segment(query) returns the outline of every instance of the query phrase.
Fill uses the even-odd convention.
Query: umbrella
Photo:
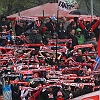
[[[78,10],[71,11],[70,14],[77,15],[88,15],[88,12],[80,9],[76,9]]]

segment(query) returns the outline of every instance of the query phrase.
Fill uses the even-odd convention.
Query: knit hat
[[[1,21],[3,18],[7,18],[6,15],[1,15]]]
[[[52,34],[57,36],[59,35],[55,32]]]
[[[57,96],[63,96],[61,91],[59,91],[58,93],[57,91]]]
[[[79,28],[77,28],[76,31],[76,33],[83,31]]]
[[[50,20],[50,18],[46,18],[45,20]]]

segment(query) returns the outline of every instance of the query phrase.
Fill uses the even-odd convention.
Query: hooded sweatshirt
[[[83,31],[79,28],[77,28],[76,31],[76,37],[78,41],[78,44],[84,44],[85,40],[84,35],[80,34],[82,33],[79,34],[77,33]]]

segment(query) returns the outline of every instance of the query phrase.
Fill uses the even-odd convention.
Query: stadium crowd
[[[71,21],[66,17],[65,16],[58,20],[53,15],[49,18],[45,18],[44,22],[40,19],[35,21],[33,20],[24,20],[16,21],[15,25],[12,25],[12,22],[7,19],[5,15],[1,16],[0,27],[0,96],[1,94],[0,100],[56,100],[69,100],[76,97],[93,92],[94,91],[100,90],[100,71],[96,69],[94,69],[95,67],[95,60],[98,54],[98,47],[97,43],[99,39],[100,29],[100,20],[93,20],[92,22],[80,20],[78,18],[74,18],[73,21],[69,22]]]

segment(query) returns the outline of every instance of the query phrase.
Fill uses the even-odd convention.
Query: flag
[[[98,56],[97,56],[95,61],[95,65],[94,70],[95,72],[100,66],[100,57]]]
[[[99,100],[99,95],[95,95],[97,96],[93,96],[82,99],[83,100]]]
[[[20,16],[20,9],[18,9],[18,16]]]
[[[89,93],[78,97],[71,100],[100,100],[100,91],[94,91],[96,92]]]
[[[100,68],[100,37],[99,35],[98,44],[98,56],[96,57],[94,70],[98,70],[96,69]]]
[[[98,45],[98,55],[100,58],[100,36],[99,34]]]
[[[58,7],[60,10],[67,11],[72,9],[76,9],[74,8],[78,7],[78,4],[76,0],[58,0]]]

